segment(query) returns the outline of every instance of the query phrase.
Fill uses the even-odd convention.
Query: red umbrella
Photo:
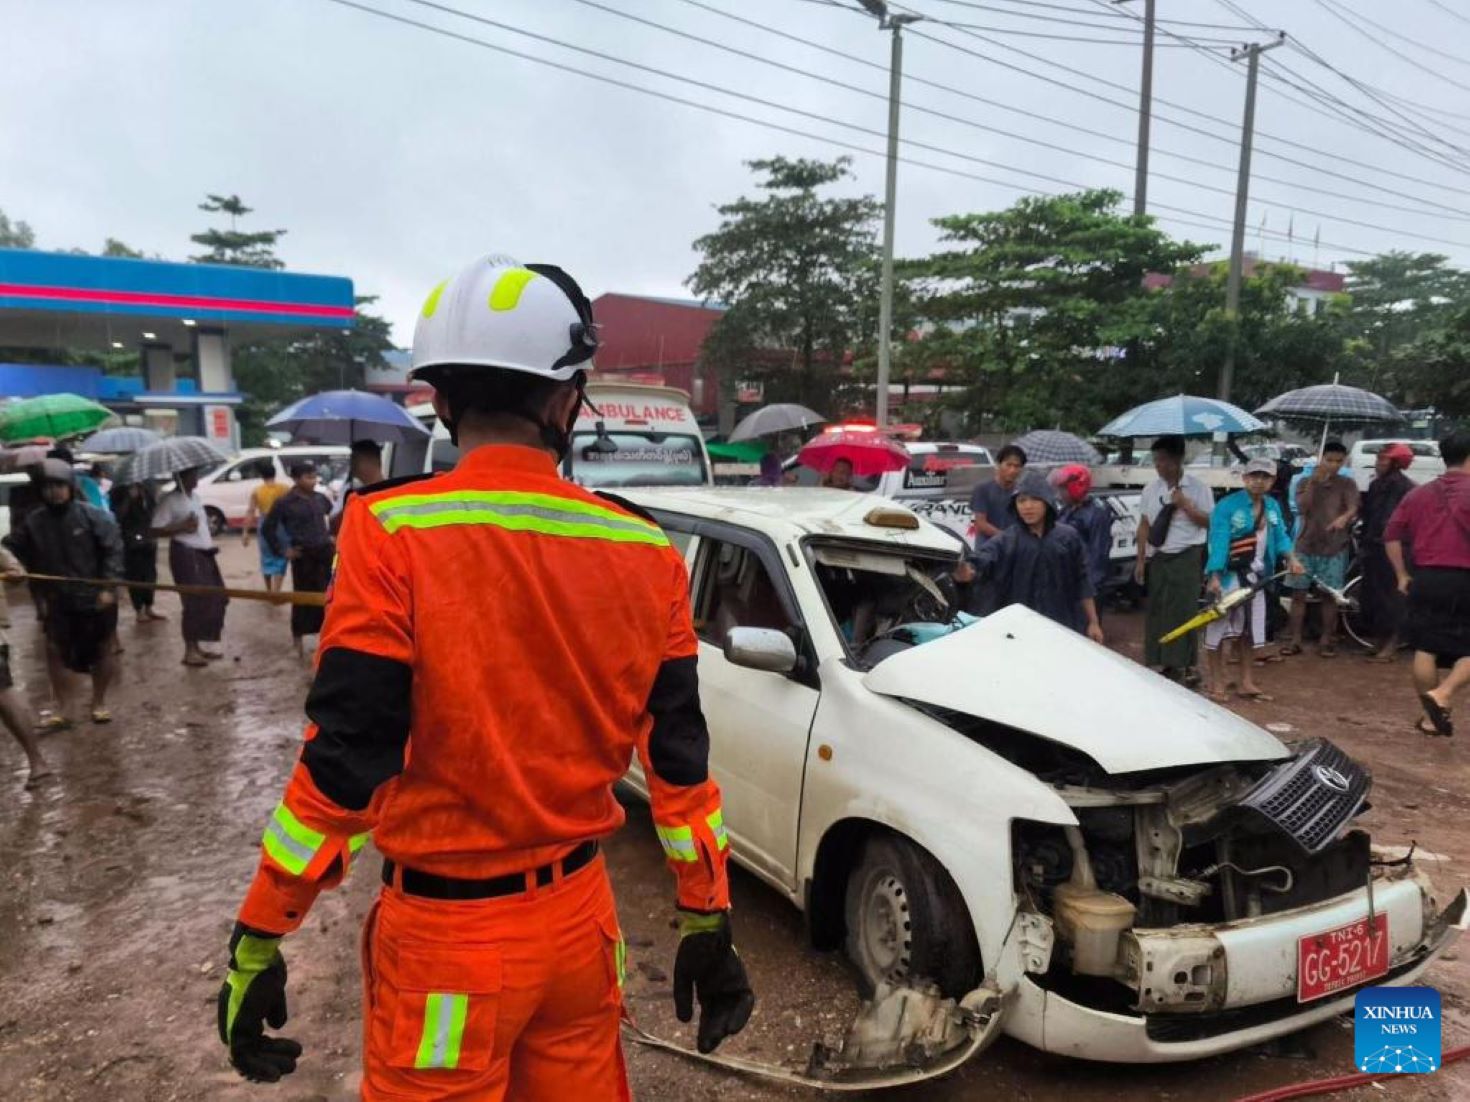
[[[869,426],[845,426],[830,429],[819,434],[804,446],[798,454],[798,460],[802,465],[823,473],[829,472],[838,461],[845,460],[851,463],[855,476],[869,477],[906,468],[910,461],[909,453],[901,444]]]

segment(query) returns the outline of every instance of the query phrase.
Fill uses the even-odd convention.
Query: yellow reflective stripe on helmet
[[[719,850],[725,850],[728,846],[728,838],[723,822],[722,809],[717,809],[707,817],[706,821],[714,836]]]
[[[437,309],[441,297],[450,280],[446,280],[440,282],[429,294],[422,308],[422,318],[429,318],[433,316]]]
[[[672,860],[686,862],[697,862],[698,856],[692,828],[687,826],[666,827],[655,824],[656,833],[668,858]]]
[[[267,853],[279,864],[294,876],[301,876],[326,839],[326,836],[307,827],[299,821],[284,803],[279,803],[275,809],[263,835],[262,844]]]
[[[468,1007],[468,995],[452,993],[429,993],[426,998],[420,1041],[414,1064],[416,1069],[435,1068],[452,1069],[458,1067]]]
[[[498,278],[489,296],[488,303],[491,311],[510,311],[516,308],[527,284],[536,277],[536,273],[526,268],[512,268],[503,272]]]

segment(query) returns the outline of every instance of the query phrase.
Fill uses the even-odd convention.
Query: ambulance
[[[587,400],[574,428],[571,446],[562,470],[566,478],[593,489],[656,486],[696,486],[713,484],[711,463],[686,392],[668,387],[595,380],[586,385]],[[431,473],[453,468],[459,453],[443,424],[433,417],[432,407],[425,405],[410,409],[433,431],[429,444],[395,445],[388,462],[390,478],[418,472]]]

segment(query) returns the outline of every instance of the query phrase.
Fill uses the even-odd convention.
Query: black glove
[[[280,938],[260,933],[237,923],[230,941],[230,970],[218,996],[218,1027],[221,1041],[229,1047],[231,1064],[249,1081],[273,1082],[294,1071],[302,1050],[297,1041],[263,1035],[265,1023],[277,1030],[285,1025],[288,1016],[285,992],[288,971],[279,947]]]
[[[681,1022],[689,1022],[693,1015],[693,1000],[697,996],[701,1011],[696,1045],[701,1053],[711,1053],[724,1038],[738,1033],[749,1020],[755,1001],[743,964],[733,946],[728,913],[707,914],[679,911],[681,937],[674,967],[674,995],[676,1015]]]

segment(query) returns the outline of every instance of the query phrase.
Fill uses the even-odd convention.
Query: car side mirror
[[[785,675],[793,672],[798,664],[798,656],[794,643],[784,632],[773,629],[746,627],[733,627],[728,634],[722,649],[726,658],[732,665]]]

